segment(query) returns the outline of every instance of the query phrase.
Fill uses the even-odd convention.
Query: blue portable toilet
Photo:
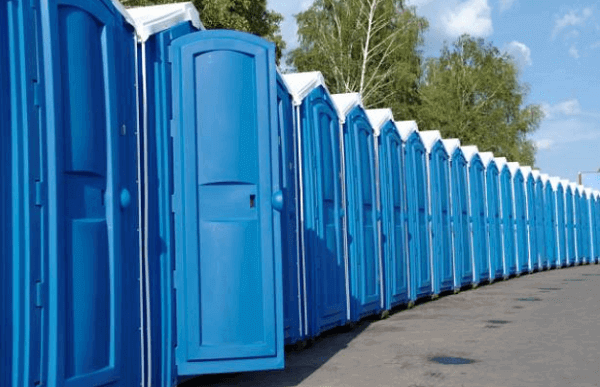
[[[574,194],[576,189],[576,184],[566,181],[562,184],[565,188],[565,207],[566,229],[567,262],[568,267],[577,264],[577,252],[575,220]]]
[[[586,226],[587,230],[586,233],[587,237],[588,253],[588,263],[596,263],[595,255],[594,242],[594,235],[595,233],[593,221],[594,194],[593,189],[589,188],[585,188],[584,192],[585,192],[586,201],[585,205],[586,205],[585,211],[587,215],[586,216]]]
[[[580,198],[581,208],[580,206],[581,217],[582,231],[581,229],[582,237],[582,247],[583,254],[582,263],[590,263],[591,252],[590,229],[590,221],[589,206],[588,191],[584,186],[580,185],[578,186],[580,193]]]
[[[13,352],[8,376],[12,381],[5,384],[5,369],[0,370],[0,385],[41,385],[52,387],[75,385],[84,387],[140,384],[140,319],[138,209],[136,178],[136,109],[134,35],[126,13],[117,3],[101,0],[72,0],[43,2],[10,1],[8,10],[0,12],[1,22],[10,42],[8,53],[11,83],[10,134],[4,132],[6,126],[2,126],[2,142],[10,138],[11,198],[11,217],[12,293],[11,307]]]
[[[557,267],[561,268],[566,266],[567,262],[566,258],[567,254],[566,235],[565,203],[564,190],[564,184],[562,179],[555,177],[550,179],[550,182],[554,191],[556,207],[555,205],[556,217],[556,243]]]
[[[200,374],[234,372],[282,368],[284,364],[283,301],[280,212],[284,210],[283,195],[279,179],[277,85],[274,44],[252,35],[233,31],[214,30],[196,32],[179,37],[170,43],[169,58],[172,63],[172,118],[170,128],[173,138],[173,199],[175,250],[175,286],[177,347],[173,350],[179,378]]]
[[[376,154],[373,129],[363,107],[359,93],[335,94],[332,98],[338,110],[343,129],[344,149],[344,160],[346,179],[348,239],[348,259],[350,286],[350,319],[355,322],[366,316],[375,314],[384,309],[383,288],[383,274],[378,231],[378,212]]]
[[[172,205],[173,183],[174,175],[171,125],[172,105],[172,81],[170,77],[169,47],[173,40],[204,28],[200,21],[198,13],[191,2],[147,7],[129,8],[128,12],[136,28],[139,96],[140,126],[140,180],[145,189],[140,191],[142,235],[140,242],[144,259],[140,283],[146,296],[144,301],[142,349],[145,360],[142,366],[144,383],[164,385],[176,383],[174,348],[177,344],[173,276],[175,257],[174,213]]]
[[[515,239],[517,258],[517,274],[530,273],[529,256],[529,237],[528,228],[527,205],[527,200],[525,188],[525,180],[523,172],[518,162],[509,162],[508,165],[511,171],[513,182],[514,211],[515,215]]]
[[[559,267],[558,247],[557,244],[558,243],[556,229],[557,225],[556,196],[556,192],[554,188],[549,175],[545,174],[541,174],[542,181],[544,185],[543,192],[544,190],[544,221],[545,239],[546,245],[545,249],[547,260],[547,268],[555,268]]]
[[[487,223],[488,253],[490,265],[490,280],[498,280],[504,278],[504,266],[502,248],[501,221],[501,209],[499,183],[499,170],[494,159],[493,153],[489,152],[481,152],[480,156],[483,162],[485,169],[485,196]]]
[[[459,289],[473,284],[473,269],[471,251],[471,240],[469,216],[468,166],[467,162],[460,146],[460,140],[456,139],[444,139],[443,142],[447,152],[450,157],[450,174],[451,218],[452,240],[454,263],[454,269],[455,289]]]
[[[501,229],[502,251],[504,266],[504,276],[512,276],[518,274],[517,260],[517,256],[515,240],[515,216],[514,207],[513,184],[512,172],[505,157],[499,157],[494,159],[499,171],[500,212],[501,216]]]
[[[532,173],[534,179],[535,213],[535,231],[537,246],[537,253],[538,257],[537,261],[539,270],[546,270],[548,267],[548,259],[546,251],[545,228],[545,212],[544,183],[542,179],[541,174],[538,170],[533,170]]]
[[[401,136],[393,120],[391,109],[372,109],[366,111],[370,121],[374,129],[378,144],[379,154],[379,172],[381,207],[381,235],[383,270],[385,282],[385,309],[389,310],[396,306],[409,303],[408,253],[406,239],[406,215],[407,211],[405,191],[404,161]]]
[[[594,245],[594,259],[596,264],[600,263],[600,191],[595,190],[593,194],[594,199],[593,202],[593,207],[592,214],[593,218],[592,220],[594,232],[594,237],[593,241]]]
[[[329,329],[346,324],[350,317],[350,295],[344,224],[344,162],[341,151],[342,138],[338,111],[325,85],[325,81],[319,71],[306,73],[286,74],[282,76],[289,86],[293,97],[295,130],[297,134],[298,186],[300,201],[299,217],[301,277],[303,292],[303,300],[304,338],[312,338]]]
[[[575,235],[576,257],[575,263],[579,265],[585,263],[585,259],[586,255],[584,237],[584,221],[582,207],[582,197],[583,189],[579,184],[573,183],[573,193],[574,191],[573,200],[574,215]]]
[[[525,184],[526,203],[527,213],[528,239],[529,249],[529,267],[530,273],[539,270],[538,257],[537,229],[536,227],[536,207],[535,184],[535,179],[533,175],[531,167],[525,166],[520,168],[524,176]]]
[[[452,250],[450,185],[449,156],[444,145],[439,131],[421,131],[419,133],[427,151],[427,161],[429,209],[429,235],[430,253],[433,266],[433,290],[434,294],[450,291],[454,289],[454,259]]]
[[[425,147],[419,135],[416,122],[412,121],[397,121],[396,125],[399,130],[404,144],[405,176],[408,223],[408,241],[410,280],[410,298],[412,302],[433,294],[432,272],[433,272],[431,257],[429,253],[429,239],[427,230],[428,218],[427,156]]]
[[[462,146],[462,149],[469,166],[468,180],[469,194],[469,208],[471,232],[471,244],[474,278],[474,284],[490,281],[490,265],[488,253],[487,236],[487,219],[485,197],[485,168],[476,146]]]

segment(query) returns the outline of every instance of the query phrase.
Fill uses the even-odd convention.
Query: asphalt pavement
[[[275,371],[202,376],[185,383],[181,387],[212,386],[326,386],[330,387],[357,386],[455,387],[506,386],[600,386],[600,264],[575,267],[546,271],[498,282],[421,304],[411,309],[401,310],[382,320],[364,320],[351,331],[337,329],[321,336],[307,349],[286,352],[286,369]]]

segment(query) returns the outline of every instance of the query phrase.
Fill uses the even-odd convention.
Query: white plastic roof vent
[[[359,106],[363,107],[361,97],[359,93],[345,93],[343,94],[335,94],[331,96],[336,107],[339,113],[341,123],[345,122],[347,114],[351,112],[354,107]]]
[[[410,136],[413,132],[418,132],[418,127],[416,121],[396,121],[395,123],[398,129],[400,134],[403,141],[407,141]]]
[[[437,130],[432,130],[430,131],[423,131],[419,132],[420,137],[423,142],[428,153],[430,153],[437,142],[442,140],[441,133]]]
[[[449,156],[452,157],[453,153],[455,152],[457,148],[460,148],[461,142],[460,144],[460,140],[455,138],[450,138],[452,139],[443,139],[442,141],[444,145]]]
[[[191,22],[194,27],[201,30],[205,29],[200,20],[199,12],[191,2],[179,3],[130,8],[126,10],[132,18],[134,27],[140,41],[144,42],[152,35],[168,29],[176,25],[186,21]]]
[[[320,71],[314,71],[312,72],[297,73],[287,74],[283,74],[282,77],[289,89],[290,94],[292,95],[294,105],[298,106],[316,87],[323,86],[327,91],[324,78]]]
[[[520,164],[517,162],[508,162],[507,164],[511,173],[512,176],[514,177],[517,172],[520,168]]]
[[[372,109],[366,110],[366,114],[374,130],[376,136],[379,136],[382,127],[389,121],[393,121],[393,114],[391,109],[386,108],[382,109]]]
[[[471,145],[467,145],[469,146],[462,146],[461,149],[462,150],[466,160],[467,160],[469,164],[470,164],[473,158],[474,157],[479,154],[479,151],[477,146]]]
[[[479,154],[485,167],[487,168],[494,159],[494,156],[492,152],[480,152]]]

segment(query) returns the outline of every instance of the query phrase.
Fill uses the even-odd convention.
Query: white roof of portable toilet
[[[416,121],[396,121],[395,123],[397,128],[398,128],[400,134],[403,141],[407,141],[410,136],[413,132],[418,132],[418,127]]]
[[[443,143],[449,156],[452,157],[453,153],[461,146],[460,140],[455,138],[450,138],[452,139],[442,139],[442,143]]]
[[[533,169],[531,173],[533,176],[534,180],[536,180],[536,182],[541,175],[540,171],[536,169],[534,169],[534,171]]]
[[[577,184],[577,189],[580,195],[583,195],[585,192],[585,187],[582,185]]]
[[[289,91],[292,96],[294,105],[300,105],[304,99],[309,95],[312,90],[322,85],[327,91],[324,78],[320,71],[314,71],[312,72],[297,73],[287,74],[283,74],[282,77],[288,87]]]
[[[507,159],[504,157],[495,157],[494,160],[498,168],[498,171],[501,172],[504,167],[507,166]]]
[[[596,199],[600,198],[600,191],[595,190],[594,193],[594,195]]]
[[[512,176],[515,176],[516,172],[520,169],[520,164],[517,162],[508,162],[507,164],[509,168],[510,172]]]
[[[585,188],[585,192],[588,197],[588,198],[592,198],[593,193],[593,189],[591,188]]]
[[[191,22],[194,27],[201,30],[205,29],[200,20],[199,12],[191,2],[168,4],[151,6],[130,8],[126,10],[132,20],[131,24],[133,25],[140,41],[144,42],[152,35],[168,29],[176,25],[186,21]]]
[[[478,150],[477,146],[471,145],[467,145],[469,146],[462,146],[461,149],[468,163],[471,163],[471,161],[475,155],[479,154],[479,150]]]
[[[546,185],[548,182],[550,178],[550,176],[549,175],[545,173],[541,173],[541,179],[543,184]]]
[[[571,189],[572,193],[574,194],[578,191],[577,188],[577,184],[573,182],[569,182],[569,184],[568,184]]]
[[[561,182],[560,178],[556,177],[550,177],[549,181],[550,181],[551,186],[554,191],[557,191],[558,189],[559,184],[561,184]]]
[[[379,136],[381,129],[388,121],[394,121],[392,110],[388,108],[383,109],[372,109],[366,110],[367,116],[374,130],[375,136]]]
[[[436,143],[442,140],[441,133],[437,130],[432,130],[430,131],[420,131],[419,134],[422,140],[427,151],[429,153],[431,152]]]
[[[485,167],[487,168],[492,161],[494,160],[494,156],[492,152],[480,152],[479,154]]]
[[[340,120],[344,124],[347,115],[354,107],[359,106],[363,107],[361,97],[359,93],[346,93],[342,94],[335,94],[331,96],[334,103],[338,111]]]
[[[533,174],[532,173],[532,168],[529,166],[521,166],[520,169],[522,173],[523,177],[525,181],[528,179],[529,175]]]

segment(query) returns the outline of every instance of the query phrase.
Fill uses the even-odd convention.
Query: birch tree
[[[423,33],[427,26],[426,20],[416,16],[413,9],[404,6],[403,1],[397,0],[315,0],[312,7],[296,16],[300,46],[289,54],[288,64],[298,71],[308,71],[317,70],[323,73],[329,89],[333,93],[356,92],[361,93],[365,106],[370,108],[381,107],[390,107],[398,118],[409,119],[415,115],[414,109],[418,102],[418,82],[421,72],[421,54],[418,50],[423,40]]]
[[[426,62],[425,73],[420,90],[421,102],[419,109],[419,129],[439,129],[443,136],[460,138],[463,144],[477,145],[481,151],[492,151],[497,156],[503,156],[512,161],[517,161],[526,165],[533,165],[535,158],[535,147],[529,137],[538,128],[543,116],[540,105],[525,105],[528,89],[527,85],[519,82],[518,70],[512,59],[490,43],[464,35],[455,42],[452,47],[444,46],[439,58],[431,58]]]

